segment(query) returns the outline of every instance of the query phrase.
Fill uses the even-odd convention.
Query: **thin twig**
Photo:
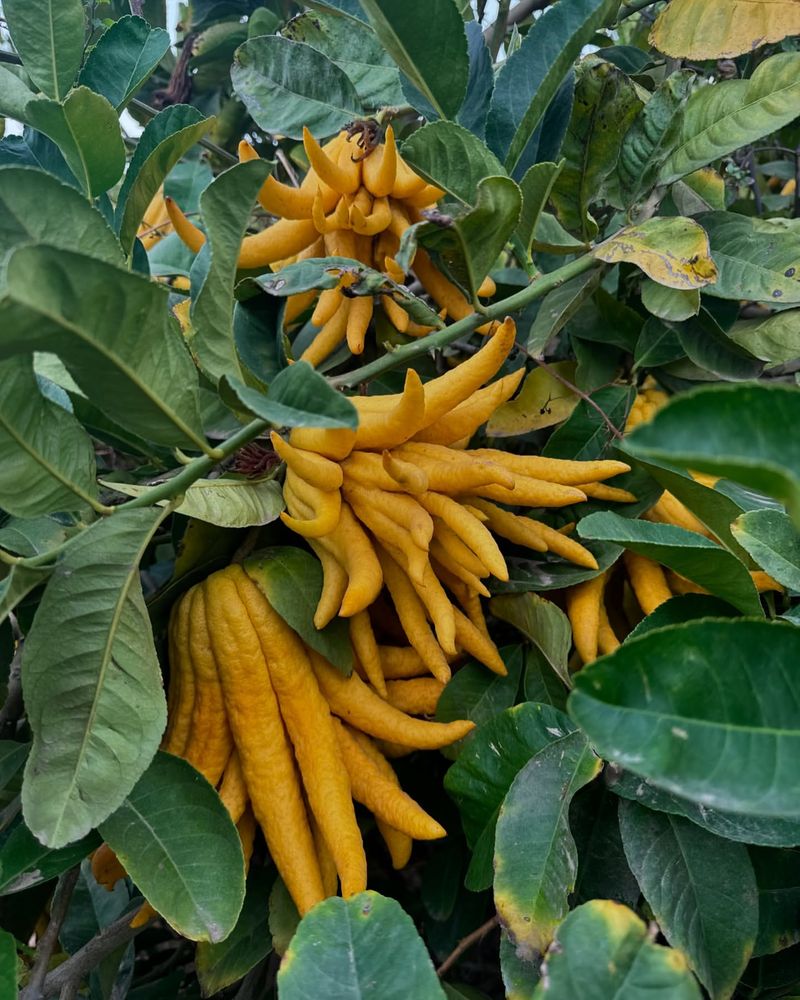
[[[800,145],[794,150],[795,164],[795,188],[793,202],[793,218],[800,218]]]
[[[23,712],[23,703],[21,679],[21,662],[24,640],[18,626],[17,619],[13,614],[9,614],[9,620],[12,630],[15,646],[7,683],[7,693],[5,702],[0,710],[0,739],[7,739],[13,736],[16,728],[16,724]]]
[[[491,29],[491,37],[489,43],[489,48],[492,60],[496,60],[500,49],[503,43],[508,24],[508,18],[510,11],[510,4],[511,0],[499,0],[499,4],[497,17]]]
[[[24,993],[25,1000],[43,1000],[48,968],[61,930],[80,871],[80,866],[76,866],[60,877],[53,899],[49,923],[38,943],[36,958],[31,973],[28,985]]]
[[[617,20],[618,22],[637,13],[646,8],[655,4],[659,0],[632,0],[620,10]]]
[[[436,971],[439,978],[443,977],[458,960],[464,952],[477,943],[487,934],[493,930],[499,923],[499,918],[497,913],[474,931],[460,940],[456,946]]]
[[[136,16],[143,17],[143,0],[129,0],[129,4],[130,8],[132,14]]]
[[[299,187],[300,185],[299,179],[295,170],[282,148],[277,147],[275,155],[277,160],[281,163],[291,183],[295,187]]]
[[[603,420],[613,437],[618,439],[622,439],[623,435],[599,405],[586,393],[563,376],[553,368],[544,360],[534,356],[533,359],[537,365],[545,370],[554,379],[585,402],[597,412]]]
[[[146,925],[139,927],[131,927],[132,913],[128,912],[101,931],[82,948],[46,976],[42,991],[32,993],[30,985],[21,992],[19,1000],[46,1000],[61,993],[68,985],[81,982],[89,972],[114,951],[134,938]]]
[[[763,203],[761,193],[758,182],[758,171],[754,151],[751,149],[746,158],[746,163],[748,171],[750,175],[750,184],[754,197],[754,205],[757,217],[763,215]]]

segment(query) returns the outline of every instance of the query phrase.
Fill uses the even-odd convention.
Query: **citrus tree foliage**
[[[304,998],[774,998],[800,996],[800,394],[800,7],[795,0],[504,0],[491,12],[482,0],[188,0],[171,39],[164,0],[3,0],[0,45],[0,607],[0,996],[155,999],[206,996]],[[516,343],[502,376],[521,368],[518,395],[487,413],[470,446],[563,460],[622,460],[631,468],[611,484],[583,484],[585,499],[536,513],[550,542],[532,552],[519,525],[499,538],[509,573],[480,592],[507,676],[459,660],[438,702],[437,721],[471,720],[476,730],[441,752],[416,752],[396,762],[403,785],[449,831],[446,841],[416,844],[410,868],[393,871],[369,816],[359,814],[369,858],[369,891],[319,904],[301,920],[259,837],[245,879],[241,838],[213,787],[188,763],[159,750],[167,718],[168,620],[178,598],[214,570],[244,560],[279,617],[347,676],[355,662],[346,621],[313,624],[323,580],[318,553],[282,525],[284,468],[269,431],[320,428],[354,434],[359,413],[347,396],[398,392],[411,369],[425,384],[479,349],[483,325],[509,316],[516,322]],[[308,174],[310,135],[322,144],[354,121],[377,143],[391,126],[404,162],[431,187],[433,208],[409,218],[392,263],[355,261],[346,244],[319,243],[319,252],[243,269],[239,244],[274,221],[257,203],[270,176],[293,188]],[[313,296],[344,283],[350,301],[377,303],[361,357],[339,345],[314,366],[299,359],[319,330]],[[430,281],[403,281],[416,254],[429,255],[464,307],[443,304]],[[185,213],[188,246],[174,229],[165,198]],[[103,850],[124,866],[102,875]]]

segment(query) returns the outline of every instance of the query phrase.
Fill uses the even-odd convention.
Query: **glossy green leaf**
[[[306,362],[299,361],[280,372],[272,382],[266,395],[231,378],[225,378],[241,403],[251,412],[277,426],[293,427],[298,426],[323,428],[356,427],[358,423],[357,411],[350,400],[332,388],[328,382]]]
[[[10,831],[0,846],[0,897],[21,892],[54,878],[76,865],[101,843],[100,837],[94,832],[67,846],[53,851],[39,842],[21,819]]]
[[[600,197],[606,180],[616,165],[620,150],[619,136],[625,133],[642,104],[631,80],[614,65],[599,58],[589,57],[578,64],[576,72],[577,79],[572,114],[561,152],[566,162],[553,187],[551,197],[559,219],[565,227],[587,241],[597,236],[598,226],[588,210]]]
[[[662,81],[637,116],[623,138],[621,143],[617,171],[624,203],[630,205],[653,187],[662,164],[678,142],[686,105],[694,79],[694,74],[688,70],[679,70]]]
[[[509,581],[492,583],[492,591],[496,594],[523,594],[531,591],[542,592],[557,590],[583,582],[597,575],[597,570],[578,566],[560,557],[548,554],[531,553],[529,558],[511,555],[506,557],[509,573]],[[613,565],[621,555],[622,549],[618,546],[609,543],[583,542],[584,546],[593,554],[601,571]]]
[[[179,505],[173,508],[178,513],[205,522],[227,528],[239,528],[263,525],[274,521],[284,508],[281,485],[274,480],[258,481],[221,477],[216,479],[200,479],[187,488]],[[104,481],[105,486],[131,497],[137,497],[147,492],[149,486],[109,481]],[[166,506],[167,501],[162,501],[160,506]]]
[[[800,814],[799,777],[790,762],[795,748],[800,744],[800,725],[794,707],[800,694],[800,680],[792,666],[800,652],[800,630],[788,623],[741,619],[721,621],[710,619],[653,631],[629,642],[577,674],[568,709],[603,757],[616,762],[670,792],[712,808],[753,815],[795,818]]]
[[[198,410],[197,375],[172,314],[166,309],[167,289],[137,275],[85,256],[45,246],[19,248],[10,260],[7,273],[7,297],[0,301],[0,358],[33,350],[57,353],[86,395],[110,417],[122,419],[128,429],[156,442],[174,446],[205,447]]]
[[[659,171],[658,183],[667,184],[710,164],[737,149],[776,131],[794,119],[800,90],[800,53],[778,53],[760,63],[749,79],[724,80],[700,88],[691,95],[685,107],[677,142]]]
[[[30,744],[17,742],[10,740],[0,740],[0,790],[5,789],[9,782],[13,779],[24,763],[30,750]]]
[[[0,114],[18,119],[20,121],[26,121],[26,109],[29,103],[37,99],[35,94],[26,85],[20,75],[0,63]]]
[[[534,251],[559,255],[572,255],[582,253],[590,249],[590,245],[572,236],[561,224],[553,214],[543,211],[537,220],[532,247]]]
[[[704,536],[674,525],[624,518],[610,510],[592,514],[581,520],[577,530],[581,538],[599,540],[621,545],[640,555],[650,558],[700,585],[746,614],[757,616],[763,614],[758,595],[747,568],[739,558]]]
[[[239,164],[222,173],[205,189],[200,199],[201,210],[208,236],[210,263],[206,276],[192,304],[191,317],[193,330],[191,348],[202,370],[213,383],[225,375],[240,378],[242,374],[236,351],[233,326],[234,312],[234,288],[240,247],[258,191],[269,173],[268,165],[263,159]]]
[[[505,646],[500,649],[500,654],[507,668],[508,676],[500,676],[487,671],[483,665],[473,661],[467,663],[456,671],[441,693],[436,709],[436,720],[446,722],[461,719],[470,719],[478,727],[515,703],[521,675],[527,652],[523,646]],[[443,754],[453,760],[457,757],[462,745],[460,741],[443,749]]]
[[[749,852],[756,878],[758,891],[758,933],[753,953],[757,956],[776,953],[797,943],[800,938],[800,853],[796,850],[782,850],[759,847],[750,847]]]
[[[122,244],[127,253],[131,252],[136,234],[148,206],[169,173],[182,157],[213,125],[214,119],[205,117],[195,108],[189,105],[174,105],[164,109],[148,122],[137,144],[117,200],[116,211],[116,223]],[[181,208],[188,211],[188,206],[181,204]]]
[[[244,865],[240,839],[227,811],[212,786],[183,759],[160,752],[115,810],[100,826],[100,832],[145,897],[179,934],[191,940],[217,942],[224,940],[234,929],[244,898]]]
[[[0,995],[9,1000],[16,1000],[18,995],[17,986],[18,976],[17,945],[13,934],[5,931],[0,931]]]
[[[81,64],[84,46],[85,14],[80,0],[5,0],[3,11],[14,46],[22,59],[26,71],[35,85],[49,97],[60,100],[68,93]]]
[[[736,323],[727,333],[727,337],[756,357],[771,364],[779,364],[792,361],[800,356],[800,310],[794,309],[773,314],[765,320],[746,320]]]
[[[749,553],[757,564],[779,582],[792,591],[800,591],[800,536],[788,516],[779,511],[766,509],[747,512],[739,516],[732,526],[733,535]]]
[[[62,103],[42,98],[29,102],[25,109],[24,120],[53,140],[59,148],[72,172],[79,181],[85,193],[92,197],[98,196],[115,185],[123,173],[126,158],[116,110],[106,99],[83,86],[72,90]]]
[[[546,205],[563,164],[562,160],[559,164],[546,162],[534,164],[527,170],[519,183],[523,198],[523,204],[517,234],[526,252],[530,250],[540,217]]]
[[[569,807],[575,792],[593,779],[603,766],[580,731],[574,731],[538,750],[515,777],[504,799],[497,818],[494,858],[494,898],[498,914],[506,931],[516,945],[518,955],[532,959],[549,944],[558,925],[568,912],[568,897],[574,888],[578,865],[577,849],[569,827]]]
[[[274,877],[274,871],[262,868],[255,868],[248,874],[244,903],[235,927],[227,938],[216,943],[202,941],[198,943],[195,954],[195,967],[203,995],[210,996],[238,981],[267,956],[273,947],[268,926],[268,911],[265,905]]]
[[[513,180],[504,176],[486,177],[478,183],[474,207],[465,214],[453,216],[451,224],[442,227],[432,222],[422,227],[418,234],[418,241],[441,258],[452,277],[473,297],[506,245],[517,225],[522,205],[521,192]]]
[[[0,506],[9,513],[21,517],[32,517],[54,511],[76,509],[97,498],[94,450],[89,436],[72,414],[47,398],[39,391],[30,356],[19,356],[0,363],[0,379],[4,385],[0,404]]]
[[[322,630],[316,628],[313,621],[314,613],[322,591],[323,578],[321,564],[310,552],[296,547],[274,547],[257,552],[245,561],[244,568],[277,612],[303,640],[347,676],[351,674],[353,667],[353,655],[347,619],[335,618]]]
[[[367,890],[348,899],[332,897],[314,907],[302,920],[281,965],[277,980],[282,1000],[302,1000],[318,996],[321,982],[331,1000],[404,1000],[444,1000],[445,996],[426,949],[411,920],[396,901]]]
[[[462,126],[450,121],[436,121],[426,125],[411,134],[402,144],[402,156],[416,172],[457,199],[470,206],[476,204],[479,184],[485,178],[505,174],[502,164],[479,139]]]
[[[702,309],[699,315],[675,326],[678,338],[689,360],[699,368],[721,379],[735,381],[740,381],[758,377],[763,369],[763,364],[728,338],[718,324],[707,310]]]
[[[570,828],[578,849],[578,871],[572,903],[577,905],[592,899],[611,899],[632,907],[638,906],[641,893],[638,883],[627,862],[620,832],[619,813],[620,799],[609,789],[607,771],[603,780],[594,781],[577,793],[570,808]]]
[[[800,220],[747,218],[734,213],[715,212],[700,216],[699,221],[708,234],[712,255],[718,269],[717,281],[706,289],[711,295],[738,300],[745,298],[768,303],[791,304],[800,303],[800,253],[797,248],[800,234]]]
[[[684,358],[685,352],[677,333],[673,327],[651,316],[644,324],[636,344],[634,356],[634,370],[651,369],[666,365]],[[662,288],[666,287],[653,283],[655,287]]]
[[[164,513],[146,509],[119,512],[87,529],[73,541],[51,577],[26,640],[22,665],[23,694],[34,741],[26,767],[22,795],[24,818],[32,831],[46,846],[61,847],[86,834],[119,805],[152,759],[166,724],[166,705],[158,661],[139,579],[138,564]]]
[[[615,794],[657,811],[684,817],[700,827],[725,839],[741,843],[778,847],[800,845],[800,820],[739,814],[728,811],[713,809],[665,791],[646,780],[626,772],[618,772],[606,778]],[[686,598],[675,598],[669,604]]]
[[[558,930],[554,944],[546,956],[547,976],[533,994],[535,1000],[574,1000],[578,996],[583,1000],[652,1000],[700,1000],[701,992],[682,954],[654,943],[644,922],[632,911],[621,904],[608,900],[594,900],[580,906],[569,915]]]
[[[626,441],[626,448],[632,455],[656,462],[664,461],[731,478],[744,485],[785,502],[796,523],[800,525],[800,450],[785,429],[800,425],[800,397],[793,386],[753,384],[708,386],[677,396],[647,424],[637,429]],[[703,434],[697,434],[697,427],[703,427]]]
[[[474,892],[492,886],[496,823],[501,806],[514,779],[530,760],[553,744],[562,744],[576,728],[563,713],[548,705],[524,703],[494,716],[475,732],[445,776],[445,788],[458,806],[467,841],[473,853],[465,885]]]
[[[4,622],[8,615],[26,596],[47,579],[50,574],[51,570],[47,568],[31,568],[21,565],[16,565],[8,568],[8,572],[0,582],[0,623]]]
[[[605,457],[610,446],[616,443],[617,439],[611,428],[622,429],[635,394],[633,388],[618,386],[610,386],[590,393],[594,406],[582,399],[568,420],[552,434],[543,450],[543,454],[549,457],[582,460],[594,460]]]
[[[620,806],[620,826],[626,855],[644,896],[668,942],[687,956],[691,966],[712,997],[727,1000],[732,994],[753,950],[759,923],[758,896],[755,874],[745,846],[713,835],[683,818],[652,811],[627,800]]]
[[[669,287],[647,279],[642,284],[641,293],[642,303],[649,312],[664,320],[680,322],[696,315],[700,309],[700,293],[698,289],[690,289],[686,290]]]
[[[77,249],[85,255],[119,265],[124,264],[124,258],[115,235],[101,214],[75,189],[42,170],[27,166],[1,166],[0,171],[0,254],[4,254],[24,243],[44,242],[65,249]],[[59,225],[54,226],[54,217],[58,217]]]
[[[624,640],[625,642],[651,631],[667,626],[679,624],[708,617],[738,617],[738,612],[728,603],[718,598],[704,594],[685,594],[672,597],[640,621]]]
[[[595,291],[600,281],[601,273],[599,268],[577,276],[547,294],[542,301],[528,337],[527,348],[528,353],[536,357],[543,357],[547,346],[581,308],[586,301]],[[570,392],[562,385],[561,394]],[[577,403],[577,397],[573,396],[573,401]]]
[[[162,28],[152,28],[142,17],[124,16],[110,25],[91,50],[81,71],[79,83],[104,96],[117,110],[121,110],[147,80],[169,49],[170,39],[168,32]]]
[[[404,99],[397,67],[379,41],[370,26],[361,21],[318,11],[313,13],[307,12],[291,19],[281,30],[282,35],[292,40],[306,43],[333,61],[347,76],[353,84],[361,102],[369,109],[402,104]]]
[[[617,0],[564,0],[559,4],[548,9],[529,29],[520,47],[503,65],[497,76],[487,123],[486,136],[489,147],[504,161],[506,169],[513,174],[522,157],[529,140],[542,120],[547,108],[576,58],[598,29],[610,22],[617,12]]]
[[[485,124],[494,85],[493,61],[480,24],[476,21],[470,20],[465,24],[468,44],[469,74],[464,102],[459,110],[458,122],[481,139],[485,137]]]
[[[524,650],[524,670],[522,694],[522,700],[550,705],[560,710],[565,710],[568,691],[566,687],[549,666],[543,653],[537,647],[531,646]]]
[[[237,49],[231,74],[235,93],[245,105],[256,123],[264,130],[297,139],[302,138],[304,124],[317,137],[332,135],[349,121],[362,115],[361,102],[353,84],[343,70],[325,55],[310,45],[274,35],[264,35],[251,38]]]
[[[426,0],[361,0],[361,5],[382,44],[411,84],[432,107],[440,118],[455,118],[464,98],[469,74],[469,61],[466,35],[463,20],[453,0],[442,0],[433,6]]]
[[[567,663],[571,644],[571,628],[567,616],[553,602],[532,593],[527,594],[503,595],[492,598],[490,605],[492,614],[519,629],[542,653],[558,677],[569,687],[572,682]]]

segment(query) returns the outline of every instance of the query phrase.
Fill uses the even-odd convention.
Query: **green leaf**
[[[548,293],[542,301],[528,336],[527,349],[528,353],[535,357],[543,357],[547,346],[550,342],[576,314],[595,291],[600,281],[601,271],[597,269],[579,275]],[[561,396],[567,394],[573,403],[577,403],[577,397],[563,386],[559,389]],[[537,369],[545,374],[547,369]],[[562,422],[556,419],[553,423]]]
[[[696,289],[710,285],[717,277],[716,267],[710,255],[709,242],[704,230],[695,220],[679,217],[653,217],[638,225],[625,227],[591,251],[597,259],[611,264],[622,263],[633,263],[659,284],[683,290]]]
[[[578,996],[583,1000],[692,1000],[701,1000],[701,992],[682,954],[654,943],[644,922],[624,905],[608,900],[594,900],[580,906],[569,915],[557,931],[555,941],[546,957],[548,976],[538,985],[533,1000],[574,1000]]]
[[[732,994],[753,950],[759,922],[758,897],[755,875],[745,846],[715,836],[683,818],[652,811],[628,800],[620,805],[620,826],[626,855],[642,891],[667,941],[686,955],[693,969],[712,997],[727,1000]],[[731,895],[730,886],[737,886]]]
[[[411,134],[402,144],[402,156],[417,173],[467,205],[474,206],[477,201],[479,184],[485,178],[505,174],[501,163],[479,139],[460,125],[447,121],[436,121],[426,125]]]
[[[454,118],[463,102],[469,75],[469,57],[464,23],[455,2],[447,0],[432,5],[426,0],[361,0],[360,4],[383,46],[411,83],[441,118]]]
[[[339,66],[312,46],[273,35],[252,37],[236,50],[231,76],[235,93],[244,103],[257,125],[268,132],[279,133],[295,139],[302,138],[304,124],[316,136],[327,136],[337,131],[346,123],[362,114],[361,102],[353,84]]]
[[[711,373],[721,379],[739,381],[758,377],[763,369],[763,364],[755,359],[746,351],[730,340],[713,317],[706,309],[702,309],[699,316],[692,318],[676,327],[678,338],[689,360],[700,368]]]
[[[358,424],[358,414],[351,401],[333,388],[322,375],[317,372],[306,362],[299,361],[280,372],[272,382],[266,395],[245,385],[237,380],[226,376],[225,381],[245,408],[257,416],[269,421],[278,427],[284,427],[355,428]]]
[[[800,537],[789,517],[779,511],[764,509],[741,514],[731,526],[735,537],[761,568],[790,590],[800,592]]]
[[[119,112],[148,79],[170,47],[169,33],[162,28],[152,28],[142,17],[124,16],[108,27],[89,53],[80,75],[79,83],[104,96]]]
[[[500,808],[515,777],[533,757],[555,743],[563,743],[576,728],[563,713],[548,705],[524,703],[494,716],[476,730],[445,777],[444,787],[458,806],[467,841],[473,853],[465,884],[470,890],[479,891],[492,886],[495,829]]]
[[[121,137],[117,112],[107,99],[82,86],[72,90],[62,103],[42,98],[30,101],[26,107],[24,120],[53,140],[59,147],[69,167],[88,196],[96,197],[113,187],[120,178],[125,167],[125,147]]]
[[[444,262],[452,277],[474,298],[483,280],[494,265],[516,227],[522,205],[521,191],[513,180],[503,176],[486,177],[478,183],[474,208],[462,215],[455,215],[446,227],[432,222],[421,227],[418,233],[418,242],[436,253]]]
[[[21,58],[27,73],[38,88],[49,97],[60,100],[67,94],[80,67],[83,56],[85,24],[84,10],[80,0],[4,0],[3,11],[14,46]]]
[[[752,954],[758,956],[772,954],[796,944],[800,939],[800,856],[798,851],[750,847],[749,851],[756,878],[758,890],[758,934]]]
[[[0,113],[4,116],[13,117],[21,121],[26,121],[26,108],[30,102],[36,100],[36,95],[26,85],[18,74],[0,64]]]
[[[591,393],[590,398],[595,405],[591,405],[585,400],[581,400],[567,421],[552,434],[542,452],[545,456],[578,460],[595,460],[605,457],[611,444],[617,440],[607,422],[619,430],[623,429],[635,392],[631,387],[610,386]]]
[[[169,290],[140,276],[78,254],[45,246],[19,248],[9,262],[7,297],[0,301],[0,359],[33,350],[57,353],[85,394],[108,416],[121,418],[129,430],[161,444],[206,448],[198,412],[197,375],[172,314],[165,308]]]
[[[21,820],[11,830],[0,847],[0,897],[24,891],[58,876],[77,864],[100,844],[100,837],[94,832],[74,843],[57,850],[52,850],[39,842]]]
[[[650,369],[662,366],[684,358],[685,352],[677,333],[673,327],[660,321],[654,317],[650,317],[644,324],[636,344],[634,356],[634,370]],[[666,288],[653,283],[654,287]],[[671,292],[677,290],[666,289]],[[688,293],[679,292],[683,295]]]
[[[536,367],[526,374],[521,387],[514,399],[502,404],[496,409],[487,422],[486,433],[488,437],[500,437],[515,436],[561,423],[571,414],[580,398],[557,377],[573,382],[575,375],[575,365],[573,361],[554,362],[546,367]],[[542,309],[546,309],[549,317],[560,308],[557,302],[548,303],[549,295],[542,301]],[[531,351],[529,344],[528,353],[539,353]],[[574,295],[574,287],[569,292]]]
[[[800,53],[779,53],[766,59],[757,66],[750,79],[719,81],[712,86],[707,85],[695,91],[686,104],[676,145],[662,165],[658,175],[658,183],[667,184],[715,161],[739,148],[777,131],[796,117],[797,102],[800,95]]]
[[[63,183],[51,174],[28,166],[1,166],[0,174],[0,257],[23,243],[45,242],[63,249],[78,249],[86,255],[120,265],[124,264],[124,258],[115,235],[101,214],[74,188]],[[58,218],[59,226],[53,225],[54,216]]]
[[[442,692],[436,707],[436,721],[447,722],[460,719],[469,719],[479,726],[514,704],[519,686],[523,663],[527,658],[527,651],[520,645],[502,647],[499,652],[508,670],[507,676],[500,676],[487,671],[483,665],[473,661],[465,664],[455,673]],[[464,744],[460,742],[443,749],[444,755],[455,760]]]
[[[617,171],[624,203],[627,207],[655,187],[658,173],[664,161],[678,142],[685,109],[695,77],[694,72],[680,69],[661,82],[635,119],[622,140]]]
[[[492,583],[492,591],[496,594],[517,594],[531,591],[544,592],[563,589],[585,581],[599,574],[597,570],[578,566],[560,557],[550,555],[534,556],[529,557],[507,556],[507,561],[510,577],[509,581]],[[619,546],[603,543],[589,542],[583,544],[594,556],[601,571],[607,569],[617,561],[622,551]],[[651,500],[646,506],[651,505]]]
[[[0,404],[0,506],[9,513],[21,517],[31,517],[56,511],[78,509],[82,504],[95,502],[97,495],[94,448],[88,435],[72,414],[42,394],[33,371],[32,359],[30,355],[16,357],[0,363],[0,379],[4,385]]]
[[[685,320],[697,315],[700,309],[700,294],[699,289],[678,289],[659,284],[649,279],[644,279],[641,288],[642,303],[649,312],[664,320],[678,322]]]
[[[506,169],[513,174],[521,159],[528,143],[567,73],[585,45],[590,42],[597,30],[611,21],[618,8],[617,0],[563,0],[560,4],[548,9],[529,29],[520,47],[503,65],[496,79],[486,130],[487,143],[497,156],[504,159]]]
[[[24,819],[36,837],[49,847],[60,847],[82,836],[108,816],[122,801],[152,759],[166,723],[166,707],[159,666],[139,580],[138,563],[164,515],[162,511],[144,510],[121,511],[94,525],[72,541],[48,583],[24,646],[22,672],[24,700],[34,739],[25,772],[22,795]]]
[[[522,212],[516,234],[526,252],[530,253],[531,246],[539,220],[549,199],[553,187],[563,166],[563,160],[557,164],[546,162],[534,164],[525,173],[519,183],[523,199]]]
[[[506,1000],[532,1000],[536,985],[540,980],[540,964],[538,960],[534,963],[526,961],[519,957],[513,944],[505,933],[501,931],[500,948],[500,968],[506,993]]]
[[[321,563],[306,550],[295,547],[273,547],[258,552],[247,559],[243,565],[246,572],[252,578],[274,609],[303,640],[347,676],[353,672],[353,655],[347,620],[335,617],[322,631],[316,628],[313,621],[314,613],[322,591],[323,579]]]
[[[796,818],[800,813],[800,777],[790,762],[800,741],[800,726],[794,707],[800,694],[800,680],[793,666],[800,651],[800,629],[786,623],[741,619],[720,621],[711,619],[660,629],[630,641],[577,674],[568,709],[601,755],[650,780],[659,787],[708,807],[752,815]]]
[[[540,749],[516,775],[499,811],[495,837],[494,868],[494,899],[501,922],[516,946],[518,955],[531,960],[549,944],[558,925],[568,912],[568,896],[574,888],[578,865],[577,849],[569,828],[569,806],[576,791],[588,783],[599,773],[602,763],[595,755],[582,732],[574,731]]]
[[[742,843],[779,847],[800,844],[800,821],[773,817],[751,816],[713,809],[665,791],[631,774],[615,769],[616,773],[607,779],[614,793],[654,810],[685,817],[698,826],[725,839]],[[686,598],[675,598],[670,603]]]
[[[148,206],[169,173],[182,157],[213,125],[215,119],[205,117],[195,108],[189,105],[174,105],[164,109],[148,122],[137,144],[117,200],[115,219],[125,253],[131,253],[137,232]],[[183,210],[188,210],[188,205],[182,204]]]
[[[567,664],[572,634],[567,616],[552,602],[533,593],[496,596],[491,600],[490,609],[493,615],[514,626],[539,649],[557,676],[569,687],[572,683]]]
[[[208,235],[210,265],[201,287],[192,304],[191,313],[193,332],[191,347],[203,372],[213,382],[217,382],[224,374],[239,379],[242,373],[236,351],[233,327],[234,305],[234,289],[240,245],[246,231],[250,214],[258,192],[269,172],[268,164],[262,159],[236,165],[220,174],[204,191],[200,199],[201,210]]]
[[[13,934],[5,931],[0,931],[0,994],[7,1000],[16,1000],[18,995],[17,984],[18,977],[17,946]]]
[[[278,978],[281,1000],[304,1000],[309,997],[317,997],[322,983],[328,996],[340,1000],[399,1000],[410,997],[416,1000],[444,1000],[445,996],[426,949],[411,920],[396,901],[368,890],[346,899],[332,897],[317,905],[302,920],[281,965]]]
[[[213,480],[199,479],[187,489],[180,504],[172,509],[186,516],[208,523],[228,528],[240,528],[267,524],[275,520],[284,508],[282,489],[275,480],[253,481],[221,477]],[[105,486],[131,497],[139,497],[151,487],[103,480]],[[160,506],[166,506],[169,501],[161,501]]]
[[[523,685],[523,700],[546,704],[563,711],[565,710],[568,691],[558,677],[551,669],[543,653],[536,647],[530,646],[525,649],[525,655]]]
[[[403,104],[404,100],[398,69],[371,29],[366,23],[328,13],[307,12],[291,19],[284,26],[280,33],[293,41],[306,43],[330,59],[343,71],[353,84],[361,102],[368,108]]]
[[[787,435],[786,429],[800,425],[800,398],[795,387],[780,385],[727,385],[707,386],[676,397],[647,424],[637,428],[626,441],[626,450],[636,457],[656,462],[663,461],[727,477],[786,503],[795,523],[800,525],[800,452],[792,435]],[[703,428],[703,434],[696,433],[698,426]]]
[[[225,940],[215,943],[202,941],[198,943],[195,954],[195,967],[203,996],[210,996],[238,981],[269,954],[272,948],[272,941],[268,926],[268,911],[264,904],[274,879],[274,871],[257,867],[248,874],[244,903],[235,927]]]
[[[5,789],[9,782],[13,779],[24,763],[30,750],[30,744],[16,742],[9,740],[1,740],[0,745],[0,790]]]
[[[598,234],[598,225],[589,213],[590,205],[598,200],[603,192],[604,183],[616,165],[620,150],[619,136],[625,133],[642,104],[632,82],[621,70],[599,58],[589,57],[578,64],[574,103],[571,118],[562,148],[565,163],[552,190],[552,201],[560,220],[567,230],[579,234],[584,241],[592,239]]]
[[[641,892],[636,879],[631,871],[626,858],[619,826],[619,799],[609,788],[608,769],[603,780],[594,781],[576,794],[570,809],[570,827],[578,848],[578,872],[572,901],[574,906],[592,899],[611,899],[633,907],[639,903]]]
[[[244,863],[239,835],[225,807],[211,785],[183,759],[160,752],[117,808],[100,826],[100,832],[145,897],[179,934],[191,940],[217,942],[224,940],[234,928],[244,900]]]
[[[778,219],[765,220],[741,216],[727,212],[714,212],[700,216],[699,221],[707,232],[713,257],[718,269],[717,281],[706,289],[710,295],[738,300],[745,298],[768,303],[791,304],[800,303],[800,253],[797,248],[800,235],[800,220]]]
[[[610,511],[601,511],[582,519],[578,527],[578,534],[583,538],[615,543],[656,561],[693,581],[734,606],[744,614],[758,616],[763,614],[757,592],[746,565],[733,554],[699,533],[672,525],[625,518]]]
[[[728,603],[710,595],[700,594],[686,594],[672,597],[640,621],[624,640],[625,642],[651,631],[668,626],[708,617],[738,617],[738,612]]]
[[[735,323],[733,327],[727,331],[728,338],[756,357],[771,364],[780,364],[795,360],[800,354],[800,311],[794,309],[773,314],[763,321],[743,321]]]
[[[51,568],[31,568],[20,565],[8,567],[8,572],[0,582],[0,623],[4,622],[10,612],[31,592],[50,575]]]

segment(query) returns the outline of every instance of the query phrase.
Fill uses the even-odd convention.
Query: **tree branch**
[[[495,913],[491,918],[475,930],[461,940],[436,971],[439,978],[443,977],[458,960],[462,954],[479,941],[499,924],[499,917]]]
[[[61,930],[80,871],[80,866],[76,866],[60,877],[52,902],[50,920],[38,943],[36,957],[27,987],[23,995],[26,1000],[43,1000],[48,968]]]
[[[7,685],[7,693],[5,702],[0,710],[0,739],[12,738],[16,729],[16,724],[23,711],[23,704],[21,680],[21,660],[24,640],[20,632],[16,617],[10,613],[9,618],[15,644],[15,649],[10,667]]]
[[[524,20],[534,12],[544,9],[552,4],[555,0],[522,0],[517,5],[508,12],[503,31],[515,24],[517,24]],[[484,38],[488,44],[490,44],[498,22],[496,21],[484,30]]]
[[[135,16],[143,17],[143,0],[129,0],[129,4],[131,13]]]

